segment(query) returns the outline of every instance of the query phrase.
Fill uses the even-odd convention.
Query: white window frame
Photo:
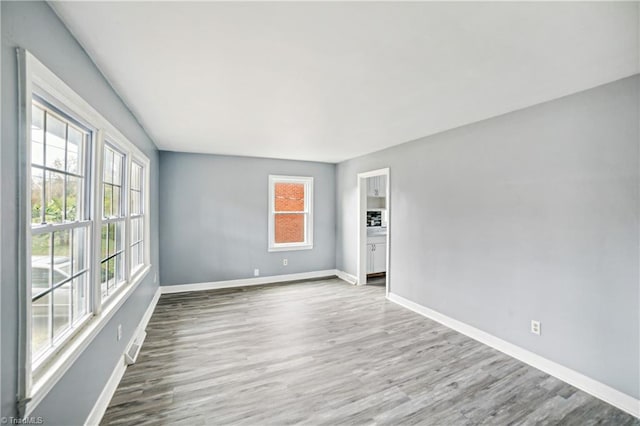
[[[127,176],[129,180],[128,190],[129,192],[127,202],[129,224],[126,229],[132,229],[131,222],[134,219],[141,219],[143,227],[142,230],[142,238],[138,241],[133,242],[130,231],[126,242],[128,246],[129,259],[127,263],[128,273],[130,276],[134,276],[147,265],[146,255],[148,251],[148,243],[145,230],[148,222],[147,215],[147,206],[146,201],[148,197],[147,182],[148,181],[147,174],[148,166],[146,166],[140,161],[136,157],[132,157],[129,166]],[[141,179],[139,192],[140,194],[140,213],[134,213],[131,208],[131,194],[133,190],[131,187],[131,177],[134,164],[141,169]],[[142,244],[143,254],[142,262],[137,265],[132,265],[131,255],[131,251],[134,245],[138,245]]]
[[[83,211],[85,218],[72,222],[54,223],[43,225],[28,224],[27,237],[28,244],[27,263],[31,261],[31,237],[35,235],[47,234],[67,230],[85,228],[87,232],[87,239],[91,242],[92,220],[91,200],[83,199]],[[67,344],[92,317],[92,307],[87,305],[87,312],[79,323],[70,324],[70,328],[61,335],[55,345],[39,355],[37,359],[31,359],[33,375],[39,375],[48,362]],[[92,157],[92,147],[95,137],[92,136],[86,143],[84,155],[85,163],[83,177],[85,181],[83,191],[86,199],[89,192],[89,187],[92,181],[90,162],[86,162]],[[51,111],[51,107],[57,110],[57,106],[52,104],[50,99],[46,99],[38,93],[39,97],[46,101],[44,107],[47,112],[65,121],[69,121],[64,111]],[[88,281],[87,288],[89,295],[89,305],[92,298],[90,284],[91,261],[90,247],[86,247],[89,252],[86,256]],[[31,174],[32,164],[29,160],[26,165],[26,181],[31,182]],[[29,268],[26,274],[28,285],[31,281],[31,269]],[[26,149],[30,151],[31,141]],[[45,164],[42,171],[46,170],[47,166]],[[28,302],[30,309],[32,304]],[[42,209],[46,208],[43,203]]]
[[[150,160],[115,127],[88,103],[29,52],[17,48],[19,85],[19,149],[20,153],[19,172],[19,254],[18,307],[19,311],[18,380],[18,408],[20,417],[29,415],[73,364],[148,274],[151,268],[149,244],[149,184]],[[30,202],[31,180],[31,108],[34,93],[93,131],[90,146],[92,152],[87,176],[90,230],[90,243],[88,262],[90,271],[89,286],[90,299],[88,308],[92,315],[81,325],[77,327],[65,342],[56,347],[34,368],[31,357],[31,215]],[[145,214],[143,237],[144,242],[143,265],[132,274],[127,265],[125,269],[127,280],[106,302],[102,304],[100,288],[100,231],[102,224],[102,165],[105,139],[125,155],[125,174],[124,203],[128,202],[129,186],[127,182],[131,160],[143,167],[143,210]],[[129,243],[130,221],[129,206],[125,205],[126,218],[125,233],[125,244],[126,256],[130,256]]]
[[[306,250],[313,249],[313,195],[314,177],[274,175],[269,175],[269,206],[268,229],[268,252],[274,252],[283,251]],[[298,243],[275,243],[275,216],[278,214],[293,214],[305,214],[305,241]],[[304,211],[294,212],[275,212],[275,183],[293,183],[305,185]]]

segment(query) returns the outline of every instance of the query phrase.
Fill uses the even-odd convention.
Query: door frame
[[[366,279],[367,235],[366,222],[367,200],[367,190],[366,179],[370,177],[381,176],[386,176],[385,198],[387,214],[386,256],[386,275],[385,286],[386,296],[388,296],[390,289],[390,278],[391,274],[390,253],[391,213],[390,168],[383,168],[360,173],[358,173],[357,178],[358,197],[357,220],[357,285],[366,285]]]

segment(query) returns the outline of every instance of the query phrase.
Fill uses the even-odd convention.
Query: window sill
[[[30,399],[27,404],[25,416],[29,415],[45,397],[48,393],[65,374],[129,297],[137,288],[151,269],[151,265],[147,265],[138,271],[130,284],[125,287],[106,305],[101,313],[89,320],[82,330],[78,332],[52,360],[47,363],[45,372],[34,381],[32,388]]]
[[[285,246],[281,246],[269,247],[268,250],[270,252],[293,251],[302,250],[309,250],[313,249],[313,245],[312,244],[308,244],[306,245],[299,245]]]

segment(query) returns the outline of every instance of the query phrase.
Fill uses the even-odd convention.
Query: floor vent
[[[142,345],[146,337],[146,333],[144,330],[141,335],[139,335],[124,354],[125,361],[127,365],[131,365],[135,363],[142,347]]]

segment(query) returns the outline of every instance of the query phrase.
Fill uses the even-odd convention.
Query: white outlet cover
[[[283,259],[283,266],[287,266],[288,264],[288,259]]]
[[[259,276],[259,269],[254,269],[254,276],[257,276],[255,277]]]
[[[540,335],[541,333],[541,324],[539,321],[533,320],[531,322],[531,332],[535,334]]]

